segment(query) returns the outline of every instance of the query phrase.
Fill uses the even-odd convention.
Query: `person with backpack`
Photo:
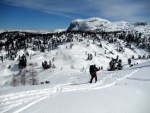
[[[92,83],[93,78],[95,78],[95,84],[97,81],[97,76],[96,72],[100,70],[100,66],[98,69],[96,66],[97,65],[91,65],[89,69],[89,70],[91,77],[90,82],[88,83]]]

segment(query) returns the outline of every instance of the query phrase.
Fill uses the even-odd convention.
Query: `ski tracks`
[[[54,91],[50,89],[41,89],[37,90],[27,91],[17,93],[7,94],[9,95],[4,95],[0,96],[0,109],[1,113],[4,113],[8,111],[8,113],[10,109],[11,111],[11,109],[23,104],[25,104],[29,102],[33,101],[37,100],[36,101],[44,97],[47,97],[54,94],[56,92],[52,92]]]
[[[47,96],[46,96],[39,98],[39,99],[32,102],[24,107],[23,107],[20,109],[12,113],[18,113],[33,105],[34,104],[35,104],[40,101],[45,100],[43,99],[47,98]]]
[[[128,74],[123,77],[119,77],[118,79],[113,79],[115,80],[110,83],[106,84],[105,84],[102,86],[98,84],[93,87],[93,89],[100,89],[109,87],[117,84],[117,83],[122,81],[127,78],[132,76],[133,74],[138,72],[139,70],[139,68],[137,69],[129,74]]]
[[[19,106],[23,106],[24,104],[24,107],[23,107],[18,110],[13,112],[14,113],[18,113],[26,109],[34,104],[36,104],[38,102],[50,97],[51,96],[52,96],[57,93],[62,92],[62,90],[64,86],[67,86],[71,83],[68,83],[64,84],[59,84],[49,88],[41,89],[33,90],[29,91],[25,91],[16,93],[13,93],[5,95],[0,96],[0,112],[3,113],[10,113],[10,109],[12,113],[12,109],[16,109]],[[27,104],[29,105],[26,105]]]
[[[116,78],[117,74],[117,72],[108,74],[108,75],[101,80],[96,83],[79,84],[80,85],[70,86],[62,87],[62,92],[68,92],[75,91],[88,90],[101,89],[113,86],[119,82],[120,82],[125,79],[131,76],[135,73],[139,71],[139,68],[137,69],[126,75],[125,75],[122,77],[118,76],[120,77]]]
[[[109,74],[101,80],[96,83],[88,84],[90,83],[85,84],[73,85],[70,84],[72,83],[60,84],[59,84],[49,88],[33,90],[29,91],[25,91],[16,93],[13,93],[5,95],[0,96],[0,109],[1,113],[10,112],[10,110],[18,109],[16,108],[19,106],[24,106],[17,110],[12,113],[18,113],[39,102],[47,98],[48,98],[53,95],[58,93],[69,92],[76,91],[89,90],[100,89],[107,88],[113,86],[117,83],[120,82],[125,79],[131,76],[135,73],[139,71],[139,68],[135,70],[128,74],[123,76],[124,77],[113,78],[117,75],[116,71],[115,73],[111,73]],[[71,78],[74,79],[79,79],[77,78]]]

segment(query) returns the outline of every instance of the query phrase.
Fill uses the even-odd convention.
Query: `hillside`
[[[3,113],[114,113],[149,113],[150,111],[148,107],[150,98],[150,78],[149,74],[150,70],[150,50],[149,39],[147,35],[135,32],[124,32],[120,31],[112,32],[96,32],[67,31],[51,33],[34,33],[22,31],[8,31],[0,34],[0,101],[0,112]],[[90,84],[89,66],[94,64],[102,70],[97,72],[98,81]],[[106,20],[100,20],[104,24],[113,24]],[[84,20],[77,20],[81,22]],[[139,26],[138,29],[142,29]]]
[[[39,39],[39,35],[38,38],[34,37],[32,38],[32,42],[30,42],[25,46],[25,50],[21,48],[24,48],[23,43],[21,40],[21,44],[14,42],[18,47],[22,47],[16,50],[9,50],[7,54],[7,51],[3,48],[1,51],[1,55],[3,55],[4,60],[1,64],[1,70],[3,74],[3,76],[9,76],[13,74],[17,74],[19,71],[18,67],[19,59],[23,54],[26,56],[27,60],[27,66],[31,64],[37,63],[36,64],[36,68],[40,70],[42,69],[42,62],[47,61],[47,62],[51,61],[53,62],[50,63],[55,64],[56,69],[60,69],[65,70],[69,69],[72,67],[78,70],[79,71],[83,69],[84,67],[84,70],[88,71],[89,65],[95,64],[99,67],[103,67],[104,71],[109,69],[109,62],[113,59],[114,59],[118,56],[122,61],[123,69],[130,66],[129,64],[128,66],[128,59],[131,59],[133,65],[143,63],[141,62],[145,62],[150,59],[149,58],[149,52],[144,49],[138,49],[133,43],[129,48],[126,43],[120,39],[118,39],[113,43],[112,44],[111,39],[116,39],[112,36],[113,37],[109,39],[104,39],[101,35],[97,35],[98,39],[96,41],[93,36],[89,35],[83,37],[82,34],[72,34],[68,33],[73,36],[71,39],[73,41],[69,42],[62,42],[59,44],[53,45],[52,43],[53,39],[62,40],[62,41],[67,40],[69,39],[67,35],[61,34],[59,38],[58,37],[54,35],[52,39],[50,39],[45,47],[44,51],[41,51],[44,49],[42,48],[44,43],[42,37],[41,38],[41,42],[39,45],[37,41]],[[89,61],[88,56],[90,53],[93,57],[94,58],[90,60]],[[26,39],[28,43],[28,39],[22,37],[22,39]],[[9,64],[11,66],[9,70],[8,68]],[[10,53],[9,56],[8,55],[7,57],[8,53]],[[57,47],[52,47],[52,46],[56,46]]]
[[[89,47],[86,47],[86,41],[80,42],[74,41],[72,49],[65,48],[71,45],[68,44],[60,45],[58,49],[48,52],[46,51],[43,53],[36,51],[36,52],[28,49],[29,53],[33,54],[32,58],[28,57],[27,56],[28,64],[33,63],[36,70],[38,74],[37,77],[39,82],[46,81],[46,80],[50,81],[50,84],[36,85],[30,85],[28,81],[24,86],[20,81],[16,87],[11,87],[8,81],[12,79],[12,73],[18,73],[18,69],[16,61],[7,61],[3,62],[0,66],[1,78],[1,83],[0,94],[0,109],[1,113],[34,113],[32,112],[41,113],[41,112],[48,113],[84,113],[104,113],[113,112],[118,113],[122,112],[129,113],[149,113],[149,103],[150,95],[149,97],[150,81],[149,73],[150,63],[150,59],[145,59],[133,60],[134,63],[140,63],[130,68],[126,61],[127,59],[132,53],[128,48],[126,54],[118,54],[123,59],[124,69],[119,71],[107,71],[108,63],[111,60],[101,55],[105,50],[101,49],[95,45],[91,43]],[[98,79],[97,83],[88,84],[90,77],[88,70],[90,64],[95,64],[98,66],[104,66],[104,70],[102,70],[97,73]],[[57,67],[43,71],[41,64],[42,60],[49,60],[54,57],[55,59],[54,63]],[[85,51],[92,52],[96,50],[97,54],[92,61],[86,61],[86,56]],[[25,70],[29,70],[33,67],[28,65]],[[9,64],[12,66],[10,69],[6,69]],[[19,54],[21,54],[25,51],[20,50]],[[107,45],[105,45],[108,48],[113,48]],[[138,52],[142,54],[144,52],[140,51]],[[19,79],[21,76],[20,74],[17,78]],[[115,56],[119,53],[117,53],[113,56]],[[74,68],[71,67],[72,64]],[[105,41],[102,43],[106,43]]]

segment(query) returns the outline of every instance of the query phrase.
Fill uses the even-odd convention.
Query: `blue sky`
[[[150,24],[150,0],[0,0],[0,29],[10,29],[15,30],[13,29],[38,30],[47,30],[58,29],[67,28],[70,24],[71,21],[75,19],[86,19],[92,17],[97,17],[109,20],[110,21],[126,21],[131,22],[144,21]]]

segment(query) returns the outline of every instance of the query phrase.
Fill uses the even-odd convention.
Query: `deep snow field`
[[[29,64],[34,64],[34,68],[37,72],[38,85],[31,85],[28,83],[24,86],[19,83],[18,86],[14,87],[11,84],[13,74],[18,74],[19,72],[17,58],[15,61],[5,60],[2,64],[0,61],[0,113],[150,113],[150,59],[140,59],[132,60],[132,63],[138,64],[130,68],[126,60],[134,55],[136,59],[140,55],[148,54],[144,50],[135,49],[136,53],[126,47],[124,53],[119,53],[115,50],[116,44],[109,44],[105,41],[102,41],[103,47],[101,48],[96,45],[98,44],[92,44],[92,40],[90,40],[90,46],[87,47],[87,41],[86,39],[81,42],[77,42],[74,37],[73,46],[71,50],[69,47],[71,43],[68,43],[61,45],[57,49],[49,51],[41,52],[28,49],[28,52],[33,55],[27,58],[28,65],[26,69],[21,71],[30,70],[31,66]],[[117,55],[119,55],[119,59],[122,59],[123,69],[118,71],[107,71],[111,57],[116,58]],[[103,70],[100,70],[97,74],[98,79],[97,83],[88,84],[90,77],[89,70],[89,66],[95,63],[97,67],[103,66]],[[42,62],[52,60],[54,56],[54,60],[53,64],[57,67],[56,68],[44,70],[42,68]],[[87,59],[87,53],[93,54],[93,60],[89,61],[85,59]],[[40,82],[46,81],[46,80],[51,82],[49,84],[45,84],[41,85]],[[22,55],[26,52],[22,49],[18,54]],[[112,49],[115,54],[114,55],[109,53]],[[105,48],[109,49],[105,55]],[[8,69],[8,65],[12,65],[10,69]],[[1,52],[4,54],[6,53],[3,51]]]

